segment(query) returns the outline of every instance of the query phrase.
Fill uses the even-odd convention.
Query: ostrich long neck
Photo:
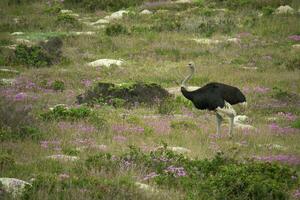
[[[187,91],[187,86],[186,85],[187,81],[189,81],[192,77],[193,76],[195,71],[194,67],[192,67],[189,75],[182,81],[181,86],[181,87],[186,89]]]

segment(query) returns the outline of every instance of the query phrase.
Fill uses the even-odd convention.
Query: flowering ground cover
[[[195,199],[300,199],[300,115],[300,62],[299,40],[300,2],[296,0],[276,1],[262,1],[196,0],[185,3],[174,1],[113,0],[15,1],[2,0],[0,5],[0,180],[7,180],[0,184],[0,199]],[[248,105],[246,109],[236,106],[236,113],[247,116],[246,127],[235,126],[232,138],[227,137],[228,123],[223,124],[220,136],[216,134],[215,116],[208,112],[198,110],[179,93],[179,85],[188,72],[186,66],[191,61],[195,62],[196,73],[188,84],[199,87],[209,82],[221,82],[239,87],[246,96]],[[91,66],[88,64],[100,59],[120,60],[121,65],[113,64]],[[287,4],[295,11],[277,15],[277,7]],[[24,188],[19,187],[17,193],[10,189],[24,182]],[[168,88],[177,89],[172,96],[167,94]],[[83,93],[86,101],[78,102]],[[156,88],[158,92],[152,92],[151,88]],[[143,99],[136,98],[142,94]],[[147,94],[143,90],[147,86]]]

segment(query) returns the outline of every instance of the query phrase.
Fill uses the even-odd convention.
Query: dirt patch
[[[142,104],[151,105],[156,104],[161,101],[171,96],[166,90],[159,85],[153,83],[147,84],[149,83],[130,83],[122,84],[118,85],[110,83],[104,83],[100,82],[93,88],[88,90],[84,93],[78,96],[77,97],[77,103],[81,104],[83,103],[92,104],[103,103],[115,106],[116,107],[125,106],[129,106],[129,107],[138,105]]]

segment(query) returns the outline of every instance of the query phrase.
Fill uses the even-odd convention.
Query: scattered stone
[[[15,50],[17,46],[16,44],[12,44],[14,45],[3,46],[3,47],[11,50]]]
[[[244,130],[255,130],[257,129],[253,126],[248,124],[236,123],[234,124],[235,128],[236,128]]]
[[[156,190],[152,187],[146,184],[138,182],[135,182],[135,185],[139,188],[146,191],[155,192]]]
[[[293,47],[291,48],[299,50],[300,48],[300,44],[295,44],[291,46]]]
[[[259,68],[257,67],[241,67],[242,69],[251,70],[257,70]]]
[[[278,120],[278,118],[276,117],[269,117],[265,119],[270,122],[274,122]]]
[[[70,109],[69,108],[66,104],[57,104],[54,106],[49,108],[50,111],[51,109],[51,111],[58,107],[62,107],[66,109]]]
[[[226,40],[227,42],[236,43],[237,44],[241,42],[242,41],[238,38],[230,38]]]
[[[25,181],[19,179],[13,178],[0,178],[0,181],[2,185],[4,190],[9,193],[15,198],[16,198],[21,195],[25,188],[26,185],[31,186],[31,184]]]
[[[121,66],[122,65],[124,61],[120,60],[108,59],[98,59],[98,60],[88,63],[88,66],[94,67],[98,67],[102,66],[111,67],[109,66],[114,65]]]
[[[11,73],[19,74],[19,71],[10,69],[2,68],[1,67],[0,72],[4,72]]]
[[[13,85],[13,84],[15,80],[16,79],[6,79],[2,78],[4,79],[0,79],[0,85]]]
[[[100,24],[107,24],[110,22],[108,20],[104,19],[100,19],[95,22],[89,23],[89,25],[93,25],[92,26]]]
[[[188,3],[193,3],[193,0],[178,0],[173,3],[185,4]]]
[[[249,118],[247,117],[249,116],[243,115],[238,115],[234,117],[234,123],[240,123],[247,122]]]
[[[128,14],[130,12],[125,10],[121,10],[113,13],[109,16],[104,17],[104,19],[108,20],[111,21],[109,20],[121,19],[122,18],[124,14]]]
[[[284,5],[286,6],[282,6],[278,7],[275,11],[275,14],[279,15],[282,14],[293,14],[294,13],[294,9],[288,5]]]
[[[29,46],[33,44],[32,42],[26,39],[17,38],[15,41],[19,44],[24,44]]]
[[[24,35],[24,32],[13,32],[15,33],[11,33],[11,35],[15,36],[16,35]]]
[[[172,147],[168,146],[167,149],[173,151],[177,153],[189,153],[192,151],[188,149],[183,147]]]
[[[207,38],[197,38],[199,39],[195,38],[193,39],[192,40],[200,44],[207,44],[205,45],[218,44],[222,42],[219,40],[215,40]]]
[[[146,9],[142,11],[139,13],[143,15],[148,15],[153,14],[153,12]]]
[[[79,17],[79,14],[73,12],[72,10],[63,9],[59,12],[63,14],[68,14],[69,16],[78,17]]]
[[[85,32],[72,32],[69,34],[76,35],[93,35],[96,33],[91,31],[87,31]]]
[[[47,158],[60,161],[75,161],[79,160],[79,157],[75,156],[71,156],[60,154],[55,155],[47,156]]]

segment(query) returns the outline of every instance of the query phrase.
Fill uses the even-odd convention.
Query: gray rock
[[[288,5],[284,5],[286,6],[281,6],[279,7],[275,10],[275,14],[279,14],[277,15],[284,14],[293,14],[295,12],[293,8]]]
[[[120,65],[122,65],[124,61],[120,60],[108,59],[98,59],[98,60],[88,63],[88,66],[95,67],[104,66],[108,67],[112,65],[122,66]]]
[[[16,198],[21,195],[24,190],[25,186],[27,185],[31,186],[31,184],[25,181],[19,179],[13,178],[0,178],[0,181],[3,186],[3,189],[7,192],[11,194],[14,198]]]

